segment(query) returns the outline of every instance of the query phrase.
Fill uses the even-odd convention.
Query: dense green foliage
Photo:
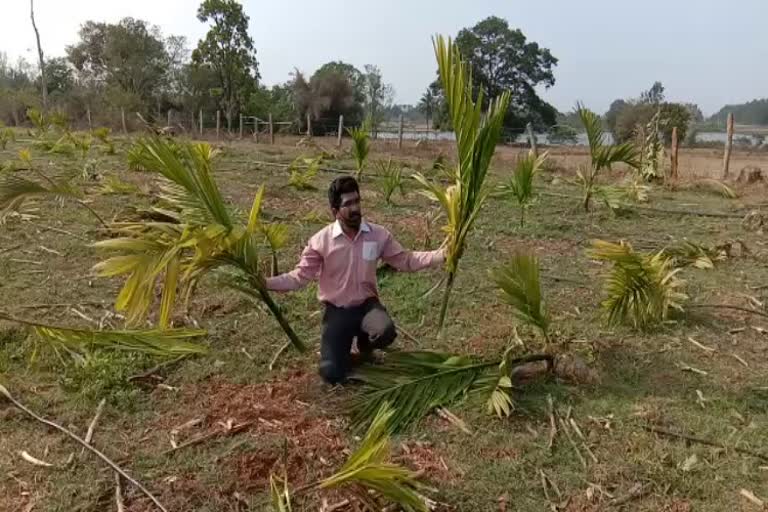
[[[768,98],[763,99],[757,99],[741,104],[726,105],[718,112],[711,116],[710,120],[724,127],[729,113],[733,113],[736,122],[740,124],[761,125],[768,125]]]
[[[555,83],[553,70],[558,61],[548,49],[540,47],[537,42],[529,41],[520,29],[511,29],[507,21],[499,17],[491,16],[468,28],[462,29],[457,36],[455,42],[460,52],[467,60],[472,73],[472,83],[475,95],[482,89],[485,99],[483,107],[487,106],[490,99],[498,97],[505,91],[511,92],[512,98],[503,124],[508,128],[523,128],[527,122],[533,122],[536,127],[548,127],[556,123],[557,110],[540,98],[536,91],[537,86],[552,87]],[[441,127],[446,126],[446,110],[443,105],[436,116],[436,123]],[[439,90],[439,84],[435,84],[434,89]]]

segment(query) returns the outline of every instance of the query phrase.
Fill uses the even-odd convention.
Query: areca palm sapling
[[[395,191],[399,190],[401,196],[405,196],[404,183],[402,173],[403,169],[401,165],[392,162],[391,158],[384,162],[378,162],[377,164],[382,182],[382,192],[386,204],[391,205],[392,203],[392,196]]]
[[[548,345],[550,343],[549,330],[549,319],[542,296],[541,290],[538,258],[530,252],[518,252],[504,265],[490,272],[491,280],[495,283],[502,293],[503,299],[512,307],[515,317],[525,324],[538,328]]]
[[[162,195],[163,207],[155,209],[164,215],[169,221],[121,223],[113,227],[121,237],[97,242],[96,248],[117,254],[96,265],[95,270],[101,275],[107,277],[127,275],[127,279],[116,301],[116,309],[126,312],[129,323],[137,323],[146,318],[153,304],[154,290],[158,283],[162,289],[158,325],[168,327],[179,288],[188,298],[201,278],[209,272],[223,268],[230,270],[226,285],[266,304],[295,347],[303,352],[305,346],[292,329],[267,290],[265,280],[259,268],[259,215],[262,192],[257,193],[247,223],[243,224],[230,211],[224,201],[214,178],[211,165],[215,152],[208,144],[193,144],[176,149],[162,139],[156,137],[141,142],[144,167],[163,176]]]
[[[289,178],[288,185],[298,190],[317,190],[312,181],[318,172],[323,156],[321,155],[314,158],[307,158],[299,157],[292,162],[289,168],[291,174]]]
[[[445,189],[418,173],[413,176],[423,187],[423,193],[440,204],[446,215],[448,224],[444,228],[447,235],[446,248],[446,263],[447,277],[439,316],[438,329],[440,333],[444,324],[448,304],[459,262],[463,254],[467,238],[489,193],[485,183],[485,178],[499,138],[510,100],[510,93],[506,92],[491,101],[485,115],[481,111],[484,100],[482,90],[474,97],[472,89],[471,72],[467,63],[463,61],[456,46],[439,35],[433,42],[438,63],[439,72],[456,136],[457,163],[452,175],[453,183]]]
[[[364,123],[359,127],[348,128],[347,130],[352,140],[352,155],[355,160],[356,170],[356,176],[359,181],[362,176],[370,150],[370,124],[368,120]]]
[[[589,211],[591,201],[599,174],[605,169],[610,169],[614,165],[620,163],[626,164],[633,168],[638,168],[637,151],[631,143],[626,143],[618,145],[604,145],[605,135],[600,117],[579,103],[576,110],[586,131],[589,144],[590,156],[590,162],[588,166],[579,170],[576,175],[583,188],[583,206],[585,211]]]
[[[608,321],[613,324],[624,323],[640,329],[654,327],[668,319],[670,311],[674,309],[682,311],[684,302],[689,298],[681,290],[685,283],[676,276],[680,268],[675,268],[673,258],[662,251],[652,254],[637,253],[630,244],[622,241],[618,244],[596,240],[588,254],[594,259],[612,264],[612,269],[606,274],[605,288],[606,297],[601,304],[607,313]]]
[[[519,160],[516,165],[514,172],[508,183],[502,186],[502,190],[506,192],[516,199],[521,211],[520,216],[520,227],[524,227],[525,215],[525,211],[531,204],[533,200],[533,181],[535,176],[543,167],[548,155],[549,154],[545,153],[537,157],[531,151],[527,156]]]
[[[15,141],[15,133],[13,129],[9,127],[6,127],[0,123],[0,150],[6,150],[8,142],[12,142]]]
[[[93,130],[93,136],[100,141],[102,145],[104,145],[106,154],[113,155],[116,153],[114,141],[110,137],[111,133],[111,129],[107,127],[100,127]]]

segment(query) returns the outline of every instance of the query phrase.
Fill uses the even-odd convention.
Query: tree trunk
[[[36,25],[34,15],[34,9],[33,0],[30,0],[30,13],[32,25],[35,33],[39,60],[39,64],[41,75],[42,101],[43,112],[47,113],[48,105],[47,96],[48,98],[47,81],[47,76],[45,70],[45,64],[43,51],[41,45],[39,32]]]
[[[283,315],[280,309],[266,290],[260,288],[258,291],[262,299],[265,303],[270,311],[274,316],[296,349],[300,352],[306,352],[306,347],[299,337],[297,335]]]

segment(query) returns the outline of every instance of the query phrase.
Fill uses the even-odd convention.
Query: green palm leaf
[[[0,178],[0,210],[8,210],[17,209],[24,202],[32,198],[40,196],[47,196],[60,199],[71,198],[79,199],[82,195],[77,189],[67,182],[61,181],[56,181],[45,178],[46,183],[42,184],[22,177],[17,175],[5,175]]]
[[[270,474],[270,493],[272,504],[272,512],[292,512],[291,497],[288,484],[287,479],[279,479]]]
[[[473,361],[469,358],[436,352],[396,352],[387,355],[384,364],[361,368],[354,377],[364,382],[362,393],[352,402],[352,423],[358,426],[365,424],[371,420],[385,403],[393,404],[394,410],[388,426],[393,432],[405,429],[438,407],[446,406],[464,397],[479,377],[498,364],[498,361],[489,363]]]
[[[521,217],[520,222],[521,228],[524,224],[525,211],[533,199],[533,183],[535,175],[542,169],[548,155],[549,154],[545,153],[537,157],[531,152],[525,157],[518,160],[513,175],[508,183],[501,186],[502,190],[507,192],[515,198],[521,210]]]
[[[499,138],[510,101],[510,94],[506,92],[489,102],[488,110],[484,115],[481,109],[484,102],[482,89],[474,99],[469,65],[462,60],[457,47],[448,39],[438,36],[433,41],[439,72],[455,133],[457,152],[457,166],[454,174],[454,183],[445,189],[438,185],[429,183],[423,176],[417,174],[413,177],[422,185],[429,195],[439,200],[449,224],[444,228],[447,234],[446,255],[446,268],[448,275],[440,311],[438,326],[440,332],[445,321],[448,303],[459,261],[463,253],[467,238],[488,195],[488,191],[485,187],[485,178]]]
[[[549,319],[546,313],[541,293],[538,259],[533,253],[517,252],[507,264],[491,272],[491,278],[503,293],[504,300],[512,306],[515,316],[524,323],[539,328],[545,338],[549,342],[548,328],[549,324]]]
[[[370,150],[370,127],[368,121],[359,127],[349,128],[347,129],[348,133],[352,139],[352,154],[355,160],[357,172],[356,173],[357,178],[361,179]]]
[[[339,471],[318,484],[320,488],[334,488],[352,484],[356,484],[376,491],[388,500],[398,504],[403,510],[411,512],[426,512],[428,508],[424,498],[417,492],[420,486],[412,470],[386,462],[390,452],[389,424],[397,414],[386,403],[382,403],[376,413],[360,446],[351,455]]]
[[[672,257],[665,255],[663,251],[650,255],[635,252],[630,244],[623,242],[618,244],[597,240],[588,254],[594,259],[611,263],[614,268],[606,275],[605,290],[607,298],[601,303],[607,312],[609,323],[627,323],[637,328],[644,329],[657,326],[668,318],[671,309],[682,310],[682,305],[688,297],[680,291],[684,284],[676,275],[680,269],[674,267]]]
[[[162,357],[169,357],[198,354],[203,354],[207,352],[207,348],[187,340],[206,336],[206,331],[194,329],[165,329],[96,331],[92,330],[55,326],[35,321],[17,318],[0,312],[0,319],[32,327],[37,335],[53,344],[71,351],[80,353],[90,349],[98,348],[145,353],[150,355]]]

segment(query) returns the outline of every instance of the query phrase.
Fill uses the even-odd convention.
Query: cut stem
[[[442,298],[438,324],[438,335],[439,337],[442,333],[446,315],[451,292],[453,286],[455,275],[455,271],[453,272],[449,272],[447,277],[446,284]]]
[[[259,287],[258,292],[261,298],[274,316],[296,349],[300,352],[305,352],[307,348],[292,328],[287,320],[282,313],[279,307],[274,301],[267,290]]]

